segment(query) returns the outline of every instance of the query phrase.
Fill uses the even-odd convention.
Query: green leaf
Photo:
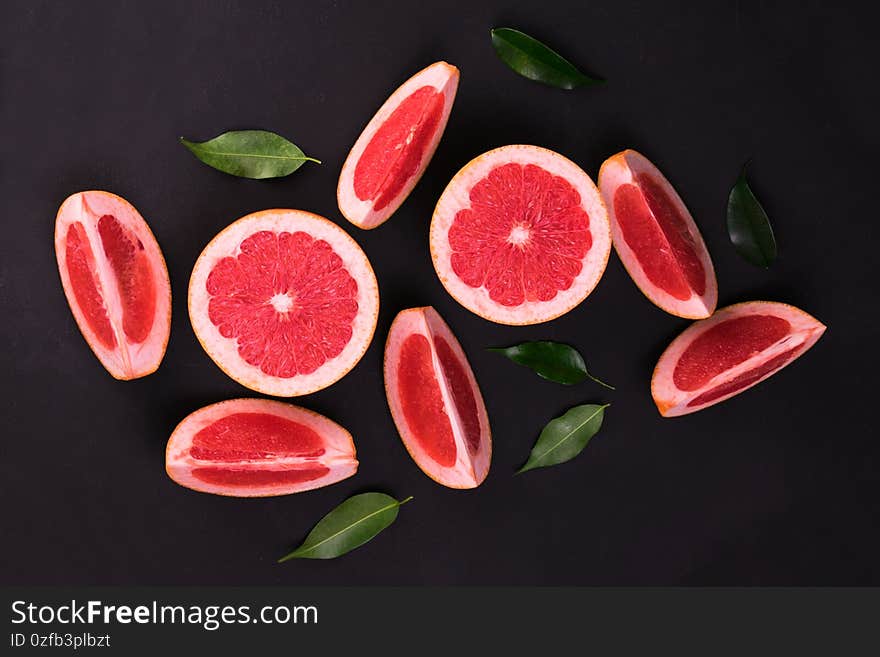
[[[600,430],[604,416],[604,410],[609,404],[601,405],[587,404],[574,407],[561,416],[552,420],[545,426],[536,442],[526,463],[518,470],[517,474],[537,468],[555,465],[571,460],[583,450],[591,439]]]
[[[259,130],[229,131],[205,142],[192,142],[182,137],[179,141],[202,162],[218,170],[235,176],[254,179],[263,179],[287,176],[297,170],[304,162],[309,161],[320,164],[319,160],[306,156],[300,148],[281,136],[271,132]]]
[[[571,89],[587,85],[602,84],[604,80],[589,77],[581,72],[570,62],[541,42],[520,31],[510,28],[495,28],[490,31],[492,43],[500,59],[515,72],[524,77],[552,86],[565,89]]]
[[[346,500],[321,519],[297,549],[280,559],[278,563],[297,558],[322,559],[336,558],[366,543],[394,522],[398,514],[399,507],[414,498],[409,497],[401,501],[382,493],[373,492],[355,495]]]
[[[768,216],[749,186],[746,177],[746,163],[730,193],[727,206],[727,225],[730,239],[739,254],[747,261],[757,266],[769,267],[777,256],[777,247],[773,231]]]
[[[505,348],[490,348],[489,351],[502,354],[516,363],[530,368],[543,378],[566,385],[578,384],[588,378],[605,387],[614,390],[614,388],[590,374],[580,353],[574,348],[566,344],[550,341],[531,341]]]

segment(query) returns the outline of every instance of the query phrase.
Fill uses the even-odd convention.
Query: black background
[[[874,23],[854,6],[832,10],[829,3],[547,2],[421,2],[4,3],[0,41],[3,222],[0,349],[5,430],[0,441],[3,520],[1,574],[5,584],[880,584],[876,422],[876,281],[878,104]],[[449,178],[472,157],[492,147],[521,141],[560,150],[594,177],[604,158],[628,146],[641,150],[667,174],[694,213],[715,261],[722,304],[759,298],[793,302],[830,326],[813,351],[760,387],[690,417],[661,419],[649,398],[650,371],[663,348],[688,323],[656,309],[637,290],[614,255],[595,293],[575,311],[549,324],[517,328],[491,324],[456,305],[437,281],[428,254],[427,231],[433,206]],[[226,377],[201,350],[189,326],[184,293],[196,255],[217,231],[248,212],[271,207],[298,207],[331,217],[356,238],[373,260],[383,302],[375,340],[356,370],[330,388],[296,401],[344,424],[355,437],[361,466],[357,477],[317,491],[273,499],[227,499],[181,489],[163,474],[164,443],[178,420],[206,403],[253,394]],[[115,382],[90,353],[68,312],[51,246],[55,212],[67,194],[94,188],[114,191],[132,202],[150,222],[168,260],[174,297],[172,339],[159,372],[134,382]],[[442,488],[425,477],[406,455],[387,410],[381,380],[382,346],[391,318],[403,307],[433,304],[458,334],[483,388],[493,427],[495,461],[483,486],[467,493]],[[344,222],[334,202],[338,171],[362,127],[390,92],[415,71],[441,58],[461,67],[461,85],[445,136],[423,180],[391,221],[372,233]],[[339,561],[274,564],[321,516],[351,493],[368,490],[415,496],[392,529]],[[204,167],[176,142],[180,134],[199,141],[237,127],[275,129],[324,162],[274,182],[239,180]],[[605,87],[566,92],[518,78],[495,58],[487,30],[512,25],[550,43],[582,67],[609,80]],[[748,156],[753,185],[775,224],[781,257],[768,272],[740,260],[727,239],[723,211],[728,191]],[[612,401],[603,430],[576,461],[514,477],[543,424],[573,404]],[[593,372],[617,386],[615,393],[589,383],[564,389],[483,349],[526,339],[564,339],[580,348]]]

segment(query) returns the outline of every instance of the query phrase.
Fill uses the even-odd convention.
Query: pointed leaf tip
[[[383,493],[372,492],[359,494],[349,498],[327,514],[317,523],[301,545],[277,562],[281,563],[296,558],[321,559],[329,559],[338,557],[368,542],[396,520],[400,506],[412,500],[410,496],[401,501]]]
[[[305,155],[301,149],[283,137],[272,132],[260,130],[244,130],[227,132],[205,142],[193,142],[180,136],[180,141],[196,158],[215,169],[231,175],[253,179],[265,179],[287,176],[295,171],[308,161],[320,164],[319,160]]]
[[[523,77],[562,89],[573,89],[581,86],[601,84],[604,80],[593,78],[584,74],[569,61],[543,43],[516,29],[503,27],[490,30],[490,37],[494,48],[499,58],[512,70]]]
[[[546,467],[566,462],[574,458],[583,451],[589,442],[602,426],[605,410],[610,404],[599,405],[593,404],[586,404],[571,408],[561,416],[550,421],[544,428],[534,446],[527,461],[515,474],[519,474],[537,468]]]
[[[730,192],[727,205],[727,225],[729,237],[739,255],[752,264],[766,268],[774,262],[777,256],[777,246],[774,233],[768,216],[748,184],[747,169],[750,160],[746,160],[742,168],[739,176]]]

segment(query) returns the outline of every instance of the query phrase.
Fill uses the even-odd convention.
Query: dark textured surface
[[[3,517],[0,581],[7,584],[355,584],[359,583],[738,584],[880,584],[875,381],[877,368],[876,245],[876,106],[874,28],[856,8],[832,10],[826,3],[702,3],[485,3],[425,2],[413,3],[176,2],[172,3],[3,3],[0,49],[3,239],[0,291],[4,429],[0,447]],[[440,286],[428,258],[427,231],[433,204],[457,168],[488,148],[515,142],[535,143],[564,152],[594,177],[604,158],[625,147],[639,148],[667,174],[696,216],[715,261],[722,304],[759,297],[795,303],[830,326],[814,350],[761,386],[702,413],[670,421],[659,418],[648,393],[651,370],[664,345],[688,324],[653,307],[633,285],[615,256],[594,294],[574,312],[546,325],[514,328],[491,324],[459,307]],[[164,442],[179,419],[204,404],[250,393],[226,377],[201,350],[190,328],[184,300],[189,273],[200,250],[217,231],[244,213],[271,207],[299,207],[331,217],[352,234],[372,259],[383,296],[375,342],[357,368],[337,384],[298,403],[331,416],[354,433],[362,466],[356,478],[318,491],[274,499],[236,500],[195,493],[173,485],[163,472]],[[111,379],[86,347],[65,304],[51,245],[55,211],[67,194],[90,188],[113,190],[133,203],[150,222],[169,264],[174,295],[172,341],[158,373],[127,384]],[[482,488],[465,493],[436,486],[413,465],[397,437],[384,400],[381,365],[384,336],[398,309],[432,303],[456,331],[482,384],[494,430],[494,467]],[[461,87],[444,140],[421,183],[391,221],[370,233],[343,221],[334,202],[337,175],[349,147],[385,96],[411,73],[440,58],[461,67]],[[353,492],[377,489],[414,498],[393,527],[371,543],[338,561],[274,564],[331,508]],[[234,179],[201,165],[176,141],[179,135],[201,140],[240,127],[275,129],[324,162],[274,183]],[[609,84],[572,93],[553,89],[516,77],[496,59],[487,31],[495,25],[514,25],[550,43]],[[751,182],[775,224],[781,255],[771,271],[758,270],[738,258],[725,233],[724,205],[744,159],[752,156]],[[610,401],[605,426],[580,457],[566,465],[514,477],[544,423],[573,404]],[[525,339],[565,339],[581,349],[592,372],[618,387],[615,393],[589,383],[565,389],[483,349]]]

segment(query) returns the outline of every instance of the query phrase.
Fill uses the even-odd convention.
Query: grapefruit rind
[[[164,356],[170,336],[171,322],[171,286],[166,264],[160,247],[149,226],[134,206],[118,195],[101,190],[89,190],[72,194],[61,204],[56,217],[54,243],[59,273],[67,301],[79,329],[94,354],[109,373],[117,380],[130,380],[147,376],[157,370]],[[120,326],[122,313],[113,274],[102,249],[96,247],[102,243],[97,230],[97,222],[100,217],[108,214],[113,216],[139,239],[148,255],[155,286],[156,302],[152,326],[147,338],[139,344],[130,344]],[[69,226],[76,222],[82,223],[94,256],[98,278],[102,289],[114,291],[103,298],[114,330],[116,345],[113,349],[102,345],[76,301],[66,261],[66,240]]]
[[[716,311],[710,318],[697,321],[674,339],[661,356],[654,370],[651,383],[651,393],[660,414],[666,417],[680,416],[698,411],[735,396],[761,382],[793,362],[814,345],[826,330],[826,326],[810,315],[795,307],[784,303],[764,301],[751,301],[731,305]],[[755,354],[738,365],[717,375],[696,390],[686,391],[680,390],[673,381],[673,372],[682,355],[698,336],[723,321],[749,315],[769,315],[783,318],[791,324],[791,330],[787,336],[770,347]],[[794,348],[800,348],[796,355],[779,367],[768,372],[753,382],[728,394],[721,395],[706,403],[692,406],[687,405],[705,392],[711,390],[740,375],[748,372],[775,357]]]
[[[477,488],[485,479],[490,467],[492,450],[491,431],[488,416],[480,389],[466,356],[458,341],[446,323],[431,306],[402,310],[393,321],[387,338],[384,360],[384,376],[386,396],[392,416],[403,444],[414,461],[425,474],[436,482],[447,487],[459,489]],[[400,351],[403,341],[415,333],[425,335],[432,347],[433,368],[436,373],[444,406],[452,427],[456,450],[456,461],[453,466],[443,467],[430,458],[412,435],[401,405],[397,373]],[[480,447],[476,454],[471,454],[467,447],[457,409],[442,371],[434,344],[434,338],[439,335],[443,337],[464,369],[476,402],[480,434]]]
[[[599,188],[605,202],[611,222],[612,242],[616,252],[633,281],[646,297],[655,305],[670,314],[689,319],[703,319],[711,316],[717,305],[717,281],[712,261],[701,234],[691,214],[674,188],[656,166],[635,150],[627,149],[608,158],[601,166],[598,178]],[[648,278],[635,254],[624,239],[614,211],[614,194],[620,185],[633,182],[635,174],[646,173],[661,184],[688,226],[689,232],[697,247],[697,253],[706,275],[706,288],[703,296],[692,294],[691,298],[683,301],[672,297],[669,293],[653,284]]]
[[[311,490],[332,484],[354,475],[358,467],[355,447],[351,434],[341,426],[324,416],[304,408],[275,400],[241,398],[228,400],[206,406],[193,412],[181,421],[171,434],[166,447],[166,472],[171,479],[181,486],[201,492],[234,497],[262,497],[283,495]],[[317,432],[323,438],[325,453],[315,461],[331,470],[321,478],[288,486],[244,486],[238,489],[206,482],[193,476],[192,471],[196,467],[217,465],[212,461],[200,461],[192,457],[189,452],[193,437],[202,429],[232,413],[264,413],[273,414],[305,425]],[[266,462],[258,460],[243,461],[223,461],[223,467],[252,467],[256,469],[266,470]],[[274,460],[273,465],[280,469],[292,463],[301,462],[302,458],[283,458]]]
[[[342,168],[337,188],[337,199],[340,210],[344,217],[353,224],[363,229],[373,229],[387,221],[406,199],[421,178],[440,142],[453,106],[459,79],[459,71],[456,67],[442,61],[433,64],[415,74],[391,94],[366,126],[350,151]],[[360,200],[354,190],[354,174],[356,166],[372,138],[398,106],[417,89],[426,86],[431,86],[444,95],[444,106],[440,121],[416,171],[393,200],[379,211],[373,209],[374,199]]]
[[[379,297],[377,281],[369,260],[357,242],[338,226],[325,218],[307,211],[286,209],[269,209],[247,215],[230,224],[213,238],[201,253],[191,275],[188,294],[188,309],[194,332],[205,351],[223,372],[242,385],[257,392],[282,397],[293,397],[312,393],[338,381],[358,363],[371,343],[378,317]],[[302,230],[316,239],[325,240],[342,259],[348,271],[358,284],[358,312],[352,324],[352,337],[338,356],[328,360],[310,374],[299,374],[291,378],[273,376],[246,362],[238,352],[237,338],[225,338],[210,320],[208,312],[210,297],[206,288],[207,278],[217,262],[223,257],[238,255],[241,242],[250,235],[261,230],[293,233]]]
[[[473,159],[454,176],[440,197],[433,214],[430,230],[430,246],[433,263],[439,279],[450,295],[464,307],[487,320],[506,325],[527,325],[546,322],[566,314],[585,300],[597,285],[606,268],[611,248],[611,235],[608,214],[598,189],[586,173],[576,164],[558,153],[541,147],[529,145],[508,145],[487,152]],[[567,181],[580,194],[581,206],[588,216],[592,244],[583,261],[582,269],[567,290],[560,290],[551,301],[527,301],[515,307],[507,307],[491,299],[485,287],[473,288],[465,283],[453,272],[450,261],[452,251],[449,242],[448,233],[458,211],[470,206],[469,191],[494,168],[509,163],[534,164]]]

